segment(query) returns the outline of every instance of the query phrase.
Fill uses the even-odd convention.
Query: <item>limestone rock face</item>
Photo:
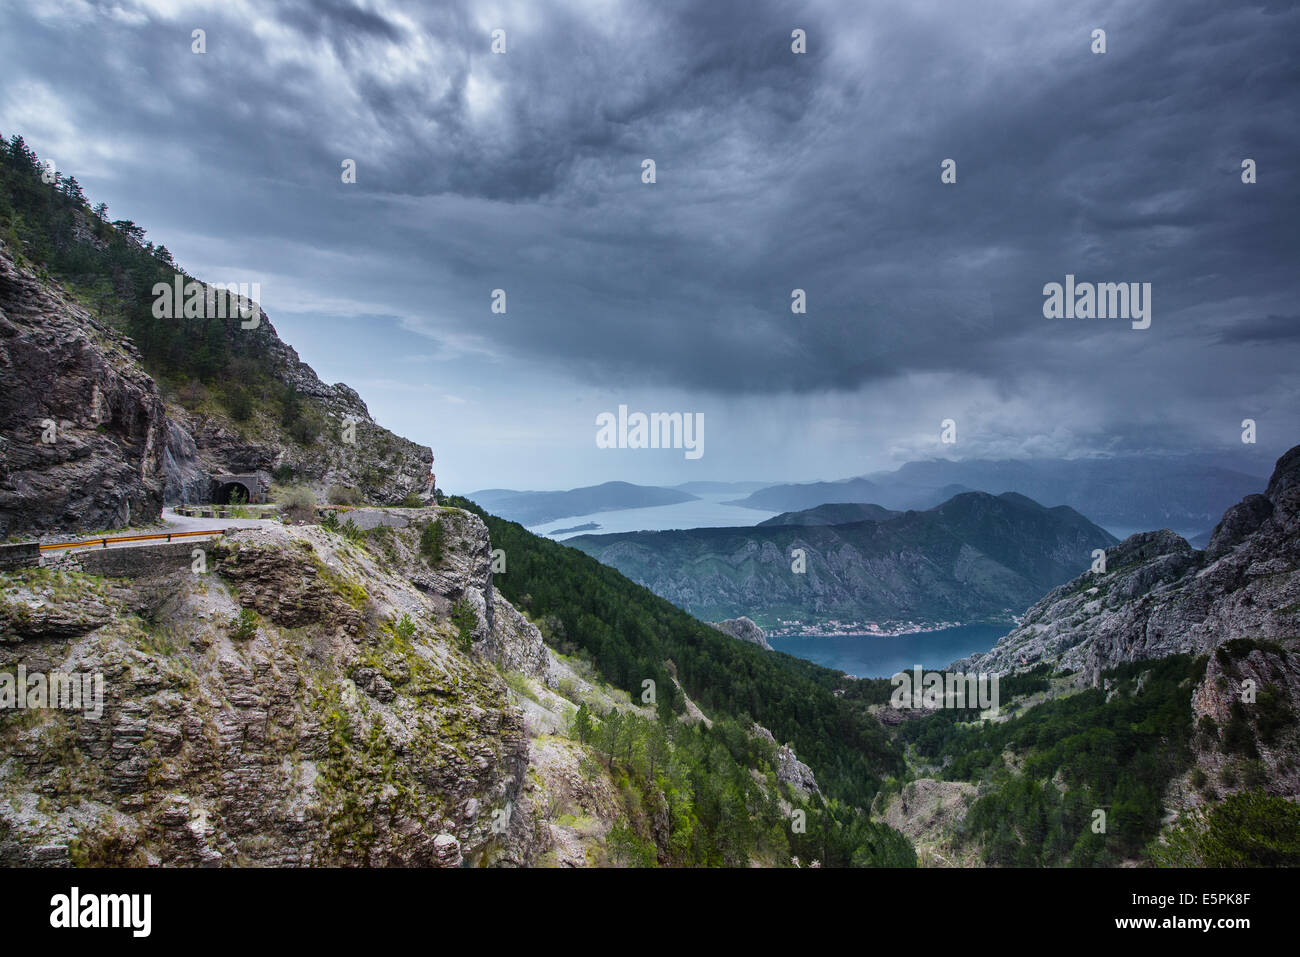
[[[4,623],[17,623],[16,640],[0,641],[0,671],[103,675],[103,713],[97,719],[77,710],[8,713],[0,725],[0,864],[292,865],[439,866],[530,863],[541,846],[525,793],[530,746],[522,712],[509,702],[510,690],[479,647],[462,648],[442,597],[419,591],[405,570],[314,525],[242,531],[207,545],[207,573],[196,573],[184,554],[138,578],[122,563],[116,578],[78,572],[97,552],[69,555],[61,566],[0,574]],[[458,578],[459,557],[442,572],[444,587],[472,595],[484,582]],[[494,619],[500,619],[507,604],[497,597]],[[461,547],[459,534],[447,546],[453,557]]]
[[[214,405],[199,413],[161,395],[130,341],[97,320],[55,283],[16,263],[6,250],[0,249],[0,373],[6,386],[0,394],[0,538],[15,534],[113,529],[157,520],[163,504],[199,503],[208,497],[211,473],[285,469],[314,488],[322,502],[333,485],[352,489],[364,500],[393,505],[413,493],[431,501],[433,452],[377,425],[357,392],[343,384],[326,385],[278,336],[264,313],[258,327],[247,331],[232,319],[226,333],[243,350],[254,337],[256,361],[279,383],[296,391],[312,425],[311,441],[301,442],[288,435],[273,410],[258,408],[247,423],[234,423]]]
[[[1285,639],[1300,633],[1300,446],[1280,458],[1264,495],[1251,495],[1226,513],[1203,554],[1170,531],[1140,533],[1107,551],[1105,574],[1087,573],[1053,590],[1028,610],[1022,622],[987,653],[954,662],[953,669],[1003,673],[1049,661],[1059,668],[1082,672],[1086,682],[1096,683],[1099,672],[1125,662],[1183,653],[1202,653],[1234,638]]]
[[[164,458],[165,484],[164,497],[167,504],[199,504],[208,502],[211,489],[211,475],[200,459],[194,438],[177,420],[171,419],[168,423],[168,435]]]
[[[291,470],[295,481],[312,486],[323,503],[332,485],[356,490],[362,500],[392,506],[411,494],[431,496],[432,450],[395,434],[377,424],[359,394],[344,383],[327,384],[279,337],[268,315],[259,309],[259,326],[245,330],[233,319],[226,328],[233,348],[250,349],[263,369],[281,386],[293,389],[308,412],[312,440],[305,443],[290,437],[272,412],[257,408],[248,422],[235,422],[217,408],[205,407],[203,411],[187,409],[177,401],[169,401],[167,411],[170,418],[194,440],[197,460],[208,473]]]
[[[300,445],[281,434],[275,421],[262,421],[256,430],[230,421],[218,411],[195,412],[174,403],[167,405],[168,417],[194,441],[196,468],[206,473],[291,470],[294,481],[311,486],[322,505],[333,485],[355,490],[361,500],[390,505],[399,503],[409,494],[418,494],[431,501],[432,450],[394,434],[375,423],[358,398],[355,405],[339,397],[356,394],[342,383],[331,388],[319,383],[311,395],[324,391],[329,397],[323,409],[340,411],[325,413],[310,445]],[[347,423],[353,424],[355,443],[342,440]],[[304,365],[291,376],[299,384],[311,368]],[[182,501],[169,496],[169,505]]]
[[[140,367],[134,346],[27,268],[17,266],[6,251],[0,250],[0,399],[0,536],[115,527],[158,519],[163,501],[168,430],[163,402],[153,381]]]
[[[757,645],[767,651],[773,650],[767,641],[764,631],[747,616],[712,623],[713,627],[737,639]]]
[[[1206,559],[1212,561],[1226,554],[1255,532],[1273,512],[1273,505],[1265,495],[1248,495],[1242,502],[1230,508],[1212,532],[1205,554]]]
[[[443,526],[444,556],[435,568],[414,556],[406,567],[416,587],[443,600],[447,605],[463,599],[473,608],[478,622],[473,631],[474,647],[497,666],[550,682],[548,656],[540,630],[509,603],[500,598],[494,587],[492,547],[486,525],[472,513],[453,508],[409,510],[415,530],[422,529],[426,522],[436,521]],[[505,568],[508,575],[509,555],[504,555]]]

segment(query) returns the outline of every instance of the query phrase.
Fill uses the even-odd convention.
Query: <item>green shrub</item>
[[[1281,730],[1295,723],[1295,715],[1283,695],[1278,694],[1269,687],[1259,692],[1256,710],[1256,723],[1260,741],[1270,747],[1276,744],[1278,735]]]
[[[242,608],[238,615],[232,617],[230,623],[232,640],[251,640],[256,634],[260,619],[256,611],[250,608]]]
[[[1255,790],[1233,795],[1207,812],[1198,809],[1185,815],[1165,833],[1164,840],[1151,846],[1150,855],[1159,866],[1172,867],[1239,868],[1250,867],[1300,867],[1300,806],[1285,799]]]
[[[1241,754],[1252,758],[1258,755],[1255,738],[1249,723],[1245,705],[1239,700],[1233,702],[1230,709],[1230,719],[1224,729],[1222,741],[1222,749],[1225,754]]]
[[[479,626],[479,619],[473,607],[467,600],[462,598],[453,604],[451,611],[451,620],[457,629],[457,638],[460,648],[467,653],[472,647],[474,630]]]
[[[427,524],[422,531],[419,548],[422,555],[431,567],[436,567],[441,563],[443,556],[443,546],[445,533],[441,521],[434,521]]]
[[[226,395],[225,405],[233,420],[237,422],[246,422],[250,417],[253,410],[252,402],[247,392],[241,389],[234,389]]]

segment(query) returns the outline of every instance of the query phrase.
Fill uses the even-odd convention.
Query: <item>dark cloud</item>
[[[1295,371],[1269,348],[1296,339],[1296,224],[1300,219],[1300,79],[1293,56],[1300,15],[1295,5],[1226,6],[1214,0],[1118,8],[1102,3],[1019,9],[1001,3],[817,4],[812,11],[752,0],[506,6],[491,24],[474,3],[331,3],[242,4],[172,18],[75,16],[35,3],[16,12],[0,46],[11,80],[48,87],[80,138],[114,145],[100,179],[156,231],[178,227],[216,241],[278,243],[270,262],[369,312],[392,313],[432,340],[473,341],[504,363],[551,370],[590,386],[675,388],[705,395],[752,397],[875,389],[916,376],[950,376],[955,397],[988,387],[1027,403],[1042,388],[1081,396],[1074,434],[1152,443],[1149,422],[1131,435],[1122,397],[1139,381],[1177,444],[1198,431],[1192,398],[1209,393],[1276,408],[1295,393]],[[1042,287],[1069,274],[1083,281],[1151,282],[1154,320],[1144,333],[1121,322],[1044,320]],[[487,293],[508,289],[510,322],[486,322]],[[0,105],[6,133],[32,116],[13,92]],[[209,29],[209,55],[189,53],[190,21]],[[359,183],[340,192],[339,162],[356,158]],[[790,291],[807,290],[809,315],[790,314]],[[507,30],[508,54],[491,55],[489,30]],[[940,161],[957,160],[958,184],[940,184]],[[808,31],[808,54],[790,53],[792,28]],[[1093,28],[1107,29],[1107,54],[1088,52]],[[658,183],[640,183],[641,160],[656,160]],[[1258,163],[1258,184],[1241,184],[1240,162]],[[206,212],[186,218],[167,214],[179,204]]]
[[[347,50],[349,42],[359,37],[374,38],[400,43],[404,38],[403,31],[379,14],[340,0],[310,0],[310,2],[282,4],[277,11],[281,21],[296,28],[307,38],[327,38],[337,51]]]
[[[1265,317],[1236,323],[1232,325],[1219,335],[1217,341],[1222,344],[1275,343],[1300,342],[1300,315],[1270,315]]]

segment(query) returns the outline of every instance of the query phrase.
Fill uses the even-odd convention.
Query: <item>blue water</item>
[[[860,678],[886,678],[919,664],[926,670],[942,670],[953,661],[977,652],[987,651],[1010,630],[1008,626],[980,625],[976,624],[893,637],[882,637],[870,635],[823,637],[769,637],[768,642],[775,649]]]
[[[529,530],[561,541],[582,534],[598,534],[710,527],[748,527],[774,516],[774,512],[724,504],[725,500],[744,497],[734,492],[701,495],[698,499],[670,505],[608,511],[568,517],[531,526]],[[560,533],[552,530],[571,528],[589,522],[600,524],[600,528],[592,531]]]

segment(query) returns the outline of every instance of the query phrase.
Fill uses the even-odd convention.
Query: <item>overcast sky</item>
[[[714,0],[315,3],[10,0],[0,32],[0,133],[18,133],[118,217],[135,220],[201,279],[260,283],[262,305],[279,332],[323,378],[355,386],[379,423],[434,448],[440,488],[558,488],[616,479],[660,485],[695,479],[809,480],[861,474],[923,456],[1011,457],[1217,450],[1255,475],[1300,438],[1300,174],[1300,7],[1292,3],[913,0],[887,3]],[[595,417],[622,404],[634,411],[703,412],[705,451],[597,449]],[[1043,286],[1077,281],[1151,283],[1151,328],[1116,320],[1043,318]],[[1257,420],[1258,446],[1240,443],[1242,419]],[[940,444],[940,422],[956,420],[957,444]],[[791,313],[792,289],[806,290],[807,314]],[[941,183],[943,160],[956,160],[956,184]],[[807,53],[792,52],[792,30],[806,30]],[[490,311],[495,288],[506,291],[506,315]],[[206,54],[192,53],[192,30],[206,31]],[[356,160],[356,183],[341,182],[343,160]],[[1245,158],[1256,161],[1257,183],[1241,182]],[[656,183],[641,182],[644,159],[656,161]],[[1105,29],[1106,53],[1092,53],[1094,29]],[[494,29],[505,30],[505,54],[492,53]]]

